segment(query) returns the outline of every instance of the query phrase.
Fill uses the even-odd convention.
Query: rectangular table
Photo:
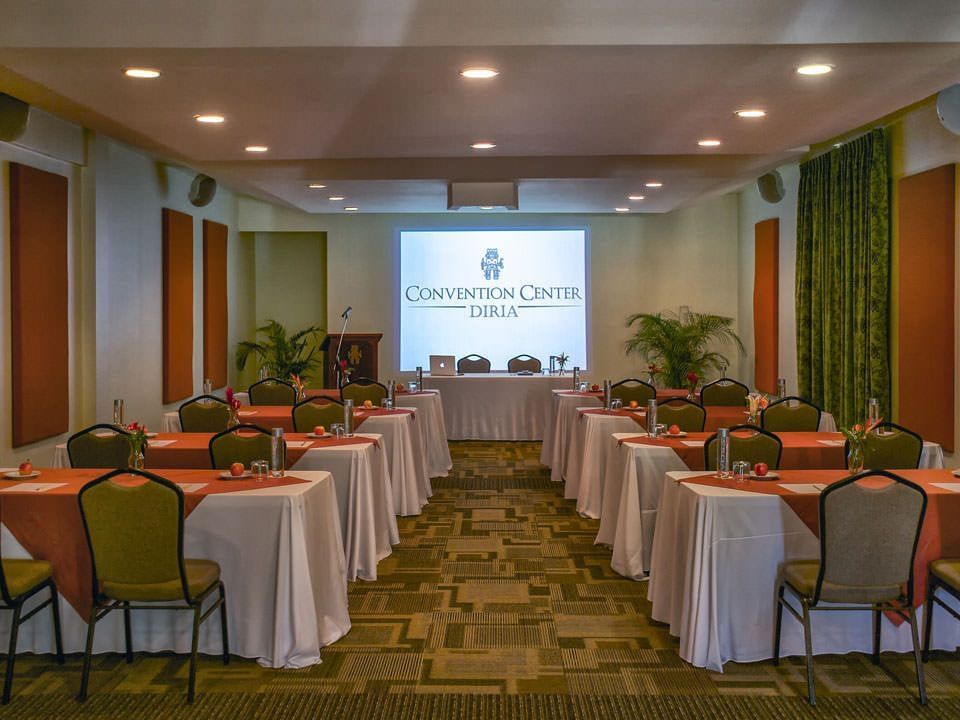
[[[345,562],[334,483],[328,472],[297,472],[290,475],[307,482],[205,496],[185,520],[184,555],[218,562],[226,588],[231,653],[258,660],[263,666],[297,668],[319,663],[321,648],[339,639],[350,630]],[[24,482],[0,480],[0,536],[4,558],[37,557],[52,560],[55,576],[68,571],[44,550],[44,536],[24,535],[7,513],[29,513],[58,532],[66,532],[59,519],[63,502],[76,511],[75,523],[80,524],[75,494],[84,483],[104,473],[100,470],[43,470],[33,482],[68,483],[63,487],[43,493],[7,492]],[[190,653],[191,613],[133,612],[133,640],[136,651]],[[50,652],[52,631],[49,612],[43,611],[20,629],[19,651]],[[87,622],[62,595],[61,605],[65,652],[82,652]],[[95,652],[123,652],[123,613],[112,613],[97,625]],[[217,656],[221,651],[219,620],[213,619],[201,626],[200,651]],[[161,474],[176,483],[219,483],[214,472],[165,470]],[[52,532],[46,541],[86,553],[82,532],[71,543]],[[0,643],[8,643],[9,623],[0,623]],[[199,491],[186,489],[188,500]],[[38,546],[32,555],[25,546]]]
[[[651,617],[670,626],[671,634],[680,638],[679,656],[696,666],[721,672],[726,661],[752,662],[772,657],[775,587],[779,567],[784,561],[819,557],[819,541],[813,532],[779,495],[696,484],[697,472],[670,472],[661,478],[662,497],[654,541],[648,596],[652,604]],[[872,620],[870,611],[856,612],[816,613],[812,623],[814,653],[870,652],[872,648]],[[958,480],[946,469],[896,471],[908,479],[922,485],[932,499],[927,516],[956,517],[960,512],[960,494],[934,487],[935,482],[949,483]],[[960,643],[960,625],[939,608],[935,609],[933,648],[955,651]],[[907,623],[895,627],[885,615],[882,625],[882,649],[905,653],[913,648]],[[782,656],[804,654],[802,626],[785,613],[782,637]],[[784,483],[832,482],[846,476],[845,471],[792,471],[782,472]],[[960,556],[960,548],[954,544],[944,548],[944,552]],[[937,511],[932,506],[936,494]]]

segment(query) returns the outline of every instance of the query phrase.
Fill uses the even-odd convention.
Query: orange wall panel
[[[898,183],[898,214],[899,326],[897,339],[899,354],[899,422],[940,445],[948,452],[954,451],[954,275],[956,194],[954,165],[946,165],[926,172],[902,178]]]
[[[222,224],[204,219],[203,226],[203,376],[212,380],[214,388],[224,387],[227,382],[228,352],[227,251],[228,227]]]
[[[779,218],[771,218],[755,224],[755,256],[754,301],[755,387],[762,392],[773,393],[777,391],[778,367],[778,342],[779,334],[778,315],[779,279]]]
[[[165,207],[162,211],[163,271],[163,403],[170,403],[190,397],[193,393],[193,227],[192,216]]]
[[[17,447],[67,432],[69,428],[69,406],[68,223],[68,181],[66,177],[10,162],[10,213],[11,353],[13,446]]]

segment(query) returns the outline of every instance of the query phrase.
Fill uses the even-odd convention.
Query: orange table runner
[[[933,485],[933,483],[956,483],[957,479],[948,468],[923,470],[896,470],[895,473],[921,486],[927,492],[928,504],[916,552],[913,572],[914,606],[918,607],[925,602],[929,565],[932,561],[945,557],[960,557],[960,523],[955,521],[960,514],[960,494]],[[747,480],[743,482],[716,478],[710,474],[682,480],[682,482],[758,493],[778,495],[819,539],[820,534],[819,519],[819,495],[795,493],[780,487],[780,483],[818,483],[827,485],[845,478],[850,474],[845,470],[788,470],[779,472],[780,478],[770,481]],[[897,614],[887,614],[898,625],[903,620]],[[887,481],[878,478],[880,484]]]
[[[50,562],[58,589],[84,619],[88,618],[92,602],[92,569],[77,498],[79,491],[85,484],[110,471],[98,469],[43,469],[39,477],[24,481],[0,481],[0,490],[28,483],[65,483],[61,486],[42,492],[0,492],[0,520],[32,557]],[[178,483],[206,483],[205,487],[185,493],[185,516],[189,515],[207,495],[300,484],[308,481],[292,477],[265,480],[261,482],[250,480],[221,480],[213,470],[164,471],[163,477]]]
[[[705,432],[712,433],[722,427],[730,427],[746,423],[747,417],[744,410],[741,406],[706,406]],[[601,414],[629,414],[640,424],[645,424],[645,409],[634,412],[625,410],[621,411],[607,411],[599,409],[580,410],[580,414],[588,413]]]
[[[362,407],[354,410],[354,429],[359,428],[368,418],[377,417],[403,415],[411,415],[415,418],[415,411],[411,409],[406,409],[364,408]]]
[[[257,425],[268,430],[277,427],[282,427],[286,433],[294,433],[292,410],[292,406],[279,406],[258,405],[254,406],[243,406],[238,413],[238,417],[241,423]],[[368,409],[357,407],[355,410],[355,427],[359,426],[367,417],[392,414],[412,414],[413,410],[403,409],[387,410],[383,408],[376,407]],[[362,416],[356,414],[362,412]]]
[[[641,411],[632,411],[624,409],[612,410],[596,409],[579,410],[579,417],[586,415],[598,415],[613,416],[628,417],[632,419],[641,426],[645,424],[645,412]]]

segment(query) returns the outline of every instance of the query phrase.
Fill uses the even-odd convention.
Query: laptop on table
[[[438,376],[453,376],[457,375],[455,359],[454,355],[430,355],[429,359],[430,365],[430,375],[435,377]]]

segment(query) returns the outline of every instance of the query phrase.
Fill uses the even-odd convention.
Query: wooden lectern
[[[351,372],[351,377],[365,377],[378,380],[378,346],[383,333],[344,333],[340,357],[347,361],[347,365]],[[334,368],[335,356],[339,339],[339,333],[326,335],[319,348],[325,353],[323,378],[325,388],[337,388],[337,376]]]

